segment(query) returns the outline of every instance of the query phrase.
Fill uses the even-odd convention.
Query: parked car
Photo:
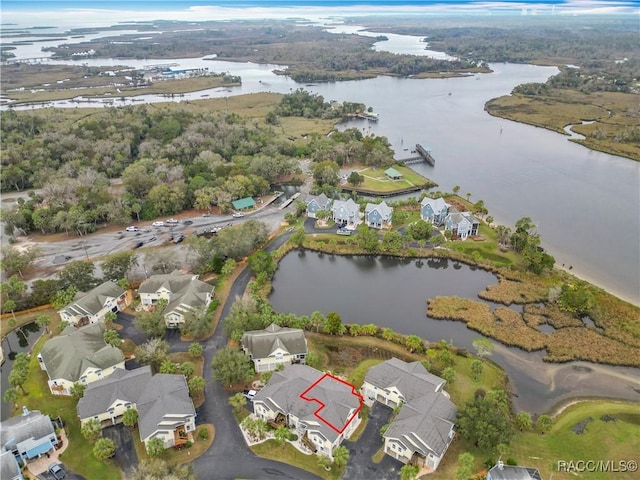
[[[240,218],[244,217],[244,214],[237,212],[232,214],[232,217],[236,218]]]
[[[65,472],[61,464],[59,463],[54,463],[49,466],[49,471],[53,476],[57,480],[66,478],[65,477]]]
[[[128,232],[137,232],[139,229],[135,226],[129,226],[124,229]]]
[[[253,401],[254,398],[257,393],[257,391],[255,390],[245,390],[244,389],[243,394],[249,401]]]
[[[184,235],[180,234],[176,235],[173,240],[175,244],[182,242],[184,239],[185,238]]]
[[[178,220],[174,218],[169,218],[171,219],[167,219],[165,223],[170,224],[176,224],[180,222]]]
[[[152,223],[152,227],[162,227],[164,226],[164,222],[162,221],[155,221]]]
[[[336,233],[340,235],[351,235],[351,231],[344,227],[340,228],[339,228]]]
[[[194,224],[192,223],[194,222],[190,220],[187,220],[183,221],[183,224],[186,226]]]
[[[136,249],[137,249],[143,246],[144,244],[144,242],[143,241],[139,241],[135,243],[133,248]]]

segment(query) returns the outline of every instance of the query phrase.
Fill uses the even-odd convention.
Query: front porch
[[[193,443],[193,437],[192,432],[187,432],[185,427],[186,426],[182,425],[174,430],[174,446],[177,448],[182,448],[185,444],[189,442]]]

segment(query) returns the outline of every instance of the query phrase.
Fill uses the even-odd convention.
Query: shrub
[[[198,432],[198,437],[202,440],[207,440],[209,437],[209,433],[207,429],[203,427],[204,428],[200,428]]]

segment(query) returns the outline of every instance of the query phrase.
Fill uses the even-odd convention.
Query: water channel
[[[305,315],[320,311],[325,314],[334,311],[340,314],[344,323],[375,324],[406,335],[413,334],[432,342],[443,340],[473,352],[472,341],[482,336],[461,322],[432,319],[426,316],[426,300],[436,296],[458,296],[480,300],[477,296],[486,286],[497,283],[496,277],[489,272],[446,259],[402,259],[372,256],[339,256],[306,251],[293,251],[283,258],[275,275],[270,301],[277,311]],[[544,352],[526,352],[516,348],[508,348],[494,341],[496,346],[492,359],[507,371],[514,396],[513,401],[516,409],[537,413],[549,411],[555,404],[577,397],[605,397],[640,401],[640,369],[599,365],[578,361],[561,364],[543,363]]]
[[[85,64],[91,66],[109,66],[124,65],[137,68],[155,64],[173,63],[182,68],[209,67],[210,71],[227,72],[242,76],[243,86],[211,89],[170,98],[158,94],[120,100],[115,98],[76,103],[68,100],[48,104],[63,107],[122,105],[146,102],[187,101],[267,91],[285,93],[301,86],[321,94],[328,100],[359,101],[371,106],[381,116],[378,122],[349,122],[340,128],[354,126],[368,133],[386,136],[395,150],[397,159],[407,155],[416,142],[429,147],[437,161],[435,167],[416,165],[416,170],[438,183],[440,190],[449,191],[458,184],[463,194],[470,193],[472,201],[483,200],[496,222],[513,226],[520,217],[529,216],[537,226],[545,247],[556,258],[557,264],[635,304],[640,304],[640,200],[640,163],[588,149],[569,141],[568,137],[546,130],[493,117],[484,112],[484,103],[490,99],[509,93],[515,85],[530,82],[543,82],[558,71],[555,67],[506,64],[491,64],[493,73],[458,78],[421,80],[408,78],[379,77],[368,80],[302,85],[271,72],[281,66],[216,61],[209,57],[192,59],[151,59],[147,60],[85,59],[80,62],[50,61],[50,63]],[[377,48],[400,53],[428,53],[421,38],[388,34],[389,41],[376,43]],[[348,26],[351,34],[360,27]]]

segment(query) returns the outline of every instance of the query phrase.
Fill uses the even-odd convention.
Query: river
[[[634,304],[640,304],[640,195],[640,163],[591,150],[569,141],[568,137],[546,130],[493,117],[484,112],[484,103],[490,99],[509,93],[515,85],[530,82],[543,82],[558,71],[555,67],[506,64],[491,64],[493,73],[450,79],[415,79],[383,77],[368,80],[302,85],[271,72],[280,66],[199,59],[157,59],[141,60],[85,59],[80,62],[49,61],[55,63],[142,67],[153,64],[174,63],[181,68],[208,67],[212,71],[226,71],[242,77],[243,83],[240,87],[210,89],[169,99],[161,95],[147,95],[122,101],[115,100],[115,106],[141,102],[191,101],[209,97],[220,97],[266,91],[286,93],[300,86],[321,94],[328,100],[364,102],[380,115],[378,123],[350,122],[340,127],[357,126],[367,133],[386,136],[401,159],[417,142],[430,148],[436,160],[436,166],[416,165],[416,170],[438,183],[440,190],[449,191],[457,184],[463,194],[470,193],[472,201],[483,200],[496,222],[513,226],[518,219],[527,216],[532,218],[547,250],[556,257],[556,264]],[[398,53],[426,52],[420,38],[389,34],[389,41],[376,43],[377,48]],[[104,106],[102,99],[84,103],[62,101],[49,104],[62,107]],[[350,33],[360,27],[348,26]]]
[[[426,302],[429,297],[454,295],[477,299],[477,293],[498,281],[491,273],[446,259],[417,260],[367,256],[342,256],[295,251],[282,258],[274,279],[270,302],[277,311],[309,316],[314,311],[339,313],[344,323],[376,324],[406,335],[413,334],[432,342],[443,340],[473,352],[472,341],[482,335],[469,329],[461,322],[432,319],[426,316]],[[636,401],[640,400],[640,368],[613,367],[577,361],[560,364],[543,363],[544,352],[526,352],[516,348],[508,348],[494,341],[496,346],[492,359],[507,371],[514,396],[513,404],[516,409],[540,414],[549,411],[557,404],[579,397],[609,397]]]

